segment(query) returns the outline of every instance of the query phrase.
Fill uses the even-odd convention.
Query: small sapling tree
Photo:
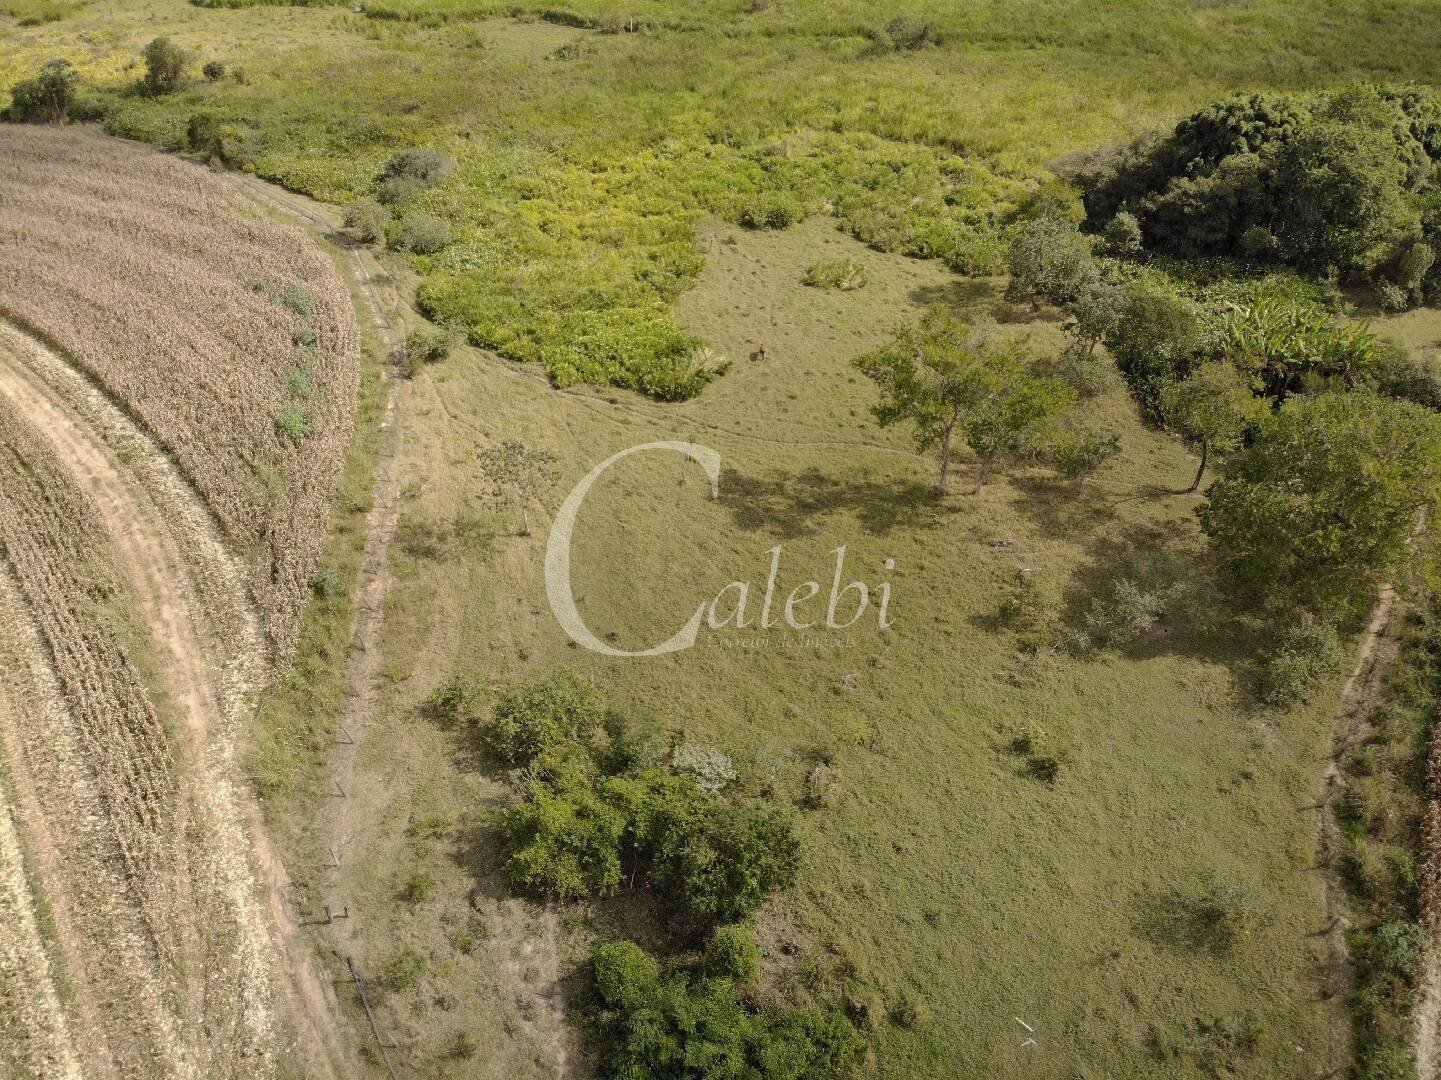
[[[530,529],[528,513],[529,504],[558,480],[559,472],[554,466],[557,457],[547,450],[528,447],[519,440],[505,439],[500,446],[481,450],[478,455],[481,466],[487,477],[497,485],[497,494],[504,499],[508,494],[520,510],[522,517],[522,535],[529,535]]]

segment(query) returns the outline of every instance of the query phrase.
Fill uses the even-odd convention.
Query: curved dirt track
[[[151,643],[177,761],[184,833],[196,840],[184,857],[199,894],[184,933],[199,944],[190,994],[196,1013],[175,1018],[175,1032],[133,1057],[124,1052],[135,1041],[134,1024],[164,1024],[161,1006],[117,1024],[112,1013],[124,979],[143,984],[151,976],[137,951],[125,965],[98,951],[88,924],[92,910],[106,907],[102,856],[85,872],[77,834],[91,814],[52,823],[58,798],[44,799],[41,788],[54,782],[50,762],[11,744],[16,801],[32,805],[22,818],[52,907],[70,984],[83,986],[71,1008],[79,1030],[74,1039],[86,1075],[263,1076],[300,1054],[309,1075],[348,1076],[350,1064],[335,1033],[334,993],[311,969],[308,949],[295,941],[278,894],[286,879],[260,828],[258,813],[239,776],[239,754],[257,690],[267,673],[268,655],[241,569],[227,550],[205,505],[151,440],[63,360],[15,328],[0,322],[0,398],[49,440],[57,461],[97,506],[117,559],[138,601]],[[54,697],[24,710],[8,743],[40,744],[38,715],[55,703]],[[280,1045],[281,1015],[298,1026],[301,1048]],[[47,697],[44,670],[32,670],[38,698]],[[74,784],[71,797],[84,799],[83,784]]]

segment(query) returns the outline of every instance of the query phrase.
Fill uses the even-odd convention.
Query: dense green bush
[[[213,155],[221,152],[221,124],[217,117],[209,113],[196,113],[189,118],[186,128],[186,144],[194,152]]]
[[[2,117],[9,122],[29,122],[62,123],[68,118],[79,82],[79,74],[67,59],[52,59],[43,63],[39,73],[33,78],[16,82],[11,89],[11,102]]]
[[[344,209],[344,225],[354,233],[357,238],[367,243],[376,243],[384,238],[390,218],[389,212],[377,200],[369,198],[361,198],[348,203]]]
[[[463,675],[455,675],[440,684],[427,696],[423,708],[430,717],[444,724],[459,725],[478,720],[485,695],[484,690],[476,678]]]
[[[514,884],[525,890],[545,893],[564,899],[580,896],[605,896],[617,891],[623,879],[620,854],[632,824],[624,810],[606,797],[612,793],[584,784],[569,784],[563,791],[539,790],[533,798],[505,815],[504,826],[508,839],[507,869]]]
[[[750,986],[758,979],[760,965],[760,954],[750,930],[742,924],[719,926],[713,933],[704,953],[701,970],[707,979],[729,979],[738,987]]]
[[[1012,240],[1007,255],[1007,268],[1010,274],[1007,296],[1015,300],[1041,297],[1062,306],[1072,303],[1099,276],[1089,243],[1067,219],[1044,217],[1023,223]]]
[[[863,1053],[864,1042],[852,1023],[839,1011],[787,1009],[778,1005],[754,1005],[741,998],[734,977],[712,977],[706,970],[662,972],[659,964],[631,941],[617,941],[598,944],[593,951],[593,968],[600,1005],[597,1017],[603,1038],[602,1075],[620,1080],[788,1080],[827,1080],[844,1075]]]
[[[383,173],[384,177],[409,180],[423,186],[430,186],[441,182],[453,171],[455,164],[451,158],[437,150],[427,147],[412,147],[394,154],[387,160]]]
[[[1377,344],[1375,359],[1370,371],[1370,379],[1377,392],[1436,410],[1441,410],[1441,358],[1433,353],[1415,352],[1399,342],[1382,338]]]
[[[602,727],[606,710],[598,691],[593,684],[572,672],[561,670],[543,680],[513,689],[501,697],[484,732],[487,743],[501,759],[512,765],[526,765],[542,754],[575,740],[588,740]]]
[[[1120,453],[1120,438],[1117,434],[1075,426],[1064,427],[1049,439],[1043,449],[1041,456],[1067,479],[1079,480],[1092,475]]]
[[[1205,311],[1201,305],[1175,288],[1157,280],[1143,280],[1128,285],[1121,297],[1115,317],[1105,334],[1104,341],[1144,411],[1153,419],[1160,419],[1160,397],[1163,387],[1169,382],[1185,376],[1209,347],[1209,337]]]
[[[450,331],[443,328],[424,328],[408,333],[405,340],[404,351],[405,372],[414,377],[424,365],[441,361],[449,355],[454,343],[454,338]]]
[[[384,967],[382,973],[383,983],[393,992],[401,992],[415,985],[425,974],[428,969],[428,963],[425,957],[413,950],[407,949],[394,956]]]
[[[734,922],[748,918],[773,894],[793,886],[801,865],[801,845],[788,818],[773,807],[728,804],[715,800],[698,813],[696,804],[662,803],[651,825],[650,834],[654,862],[653,879],[658,891],[681,900],[696,915],[712,921]]]
[[[1226,255],[1278,260],[1313,272],[1370,271],[1387,245],[1394,251],[1384,280],[1410,297],[1419,294],[1433,261],[1428,235],[1415,235],[1441,146],[1435,135],[1438,104],[1430,90],[1348,88],[1309,97],[1257,94],[1236,95],[1201,108],[1164,136],[1148,138],[1123,149],[1083,157],[1064,171],[1083,191],[1092,228],[1100,230],[1120,212],[1134,215],[1147,246],[1185,256]]]
[[[1286,706],[1306,701],[1344,666],[1347,654],[1339,635],[1333,626],[1304,613],[1278,635],[1276,645],[1267,659],[1263,696],[1267,703],[1276,706]]]
[[[729,782],[735,775],[730,763],[702,753],[691,768],[683,756],[677,773],[651,767],[636,771],[627,768],[636,756],[627,751],[649,740],[629,740],[625,715],[607,707],[593,686],[568,672],[558,672],[549,679],[510,691],[498,703],[484,732],[488,744],[507,762],[528,767],[530,799],[503,815],[508,870],[518,888],[565,897],[616,892],[624,877],[622,865],[650,866],[650,880],[658,892],[684,905],[697,919],[730,922],[746,919],[775,892],[791,887],[799,871],[801,846],[788,817],[771,807],[727,802],[704,788],[698,778]],[[627,770],[606,776],[606,768]]]
[[[454,234],[449,224],[437,216],[419,211],[413,211],[403,215],[393,223],[389,231],[390,246],[396,250],[414,254],[427,255],[436,253],[454,242]]]
[[[805,207],[799,199],[787,192],[781,191],[772,191],[757,194],[748,198],[737,212],[737,219],[744,227],[756,229],[785,229],[802,219],[805,215]]]

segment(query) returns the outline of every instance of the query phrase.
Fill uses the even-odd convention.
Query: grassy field
[[[1317,995],[1324,926],[1312,811],[1333,720],[1328,702],[1281,714],[1254,703],[1256,641],[1232,624],[1166,623],[1129,650],[1026,668],[999,614],[1019,569],[1039,575],[1074,619],[1121,576],[1188,577],[1201,544],[1185,488],[1196,465],[1175,441],[1142,425],[1122,391],[1087,402],[1088,418],[1122,436],[1119,459],[1085,484],[1012,468],[979,494],[932,498],[933,464],[869,418],[875,392],[849,362],[936,301],[991,315],[1045,358],[1060,352],[1057,320],[1002,300],[997,261],[1014,214],[1058,155],[1131,137],[1235,87],[1305,88],[1357,79],[1428,79],[1441,52],[1441,27],[1421,3],[1132,3],[832,4],[576,4],[545,19],[480,2],[203,8],[168,0],[98,0],[0,39],[0,86],[58,54],[78,63],[111,129],[180,150],[191,115],[216,115],[256,173],[335,202],[369,193],[388,155],[413,143],[441,147],[458,167],[413,204],[450,222],[457,241],[436,256],[390,257],[395,274],[430,312],[464,325],[473,343],[416,380],[402,438],[406,493],[384,635],[386,706],[350,795],[353,835],[335,890],[366,914],[346,928],[360,966],[384,988],[380,1017],[417,1075],[535,1077],[586,1071],[588,1047],[563,1018],[594,935],[665,936],[644,903],[544,908],[511,897],[499,867],[495,815],[511,796],[464,732],[437,727],[419,706],[440,681],[473,673],[494,691],[569,666],[737,761],[746,790],[796,804],[810,855],[801,885],[762,914],[767,983],[799,999],[849,997],[877,1016],[867,1077],[1302,1077],[1325,1071],[1347,1017]],[[649,440],[693,439],[723,454],[720,499],[711,501],[701,471],[671,454],[636,455],[616,467],[586,503],[573,556],[577,604],[595,633],[624,649],[654,644],[734,579],[763,590],[772,546],[783,545],[780,588],[829,579],[844,544],[848,579],[890,583],[893,625],[805,635],[705,630],[695,649],[655,659],[608,659],[570,646],[549,611],[541,574],[546,520],[528,538],[485,501],[476,450],[516,437],[556,452],[563,479],[546,506],[608,454]],[[285,790],[288,754],[311,754],[336,694],[343,603],[307,622],[303,670],[268,713],[260,770]],[[139,46],[161,32],[230,72],[158,100],[130,93]],[[1245,898],[1249,930],[1224,949],[1195,932],[1196,908],[1213,889]],[[659,404],[704,341],[733,366],[686,403]],[[941,45],[918,51],[876,49],[873,32],[895,14],[939,23]],[[801,279],[818,258],[853,257],[869,283],[850,293],[806,287]],[[1054,786],[1035,777],[1015,738],[1038,729],[1068,760]],[[807,773],[822,761],[837,777],[830,806],[802,811]],[[1434,312],[1390,322],[1413,345],[1436,347]],[[800,222],[784,230],[748,230],[737,223],[777,207]],[[341,582],[354,570],[354,531],[331,548]],[[275,800],[282,818],[320,812],[317,799]],[[462,1033],[487,1049],[472,1059],[452,1055]]]
[[[1123,433],[1122,462],[1084,486],[1021,470],[979,495],[931,500],[932,465],[867,421],[870,392],[846,361],[938,294],[996,312],[1043,354],[1057,345],[1057,327],[998,302],[991,285],[912,260],[870,252],[819,220],[782,235],[745,234],[723,224],[703,229],[709,266],[677,317],[740,356],[764,339],[770,358],[744,361],[696,404],[665,408],[630,394],[558,394],[533,374],[467,349],[417,384],[405,463],[409,478],[386,641],[389,712],[370,745],[362,857],[344,871],[348,894],[373,915],[359,936],[366,968],[380,971],[406,949],[429,959],[429,973],[384,1005],[417,1067],[439,1069],[454,1031],[468,1029],[482,1046],[505,1031],[514,1036],[500,1062],[444,1065],[462,1075],[544,1075],[555,1036],[541,1007],[567,980],[592,932],[657,933],[629,906],[518,913],[498,872],[492,815],[506,792],[480,765],[467,733],[438,729],[418,708],[432,687],[453,673],[473,673],[496,689],[564,665],[589,673],[618,697],[648,706],[667,726],[732,753],[752,791],[774,778],[781,801],[800,801],[806,771],[824,758],[839,776],[839,802],[802,820],[812,855],[801,887],[762,917],[769,978],[797,993],[872,995],[880,1011],[916,1001],[930,1016],[910,1028],[882,1021],[868,1075],[943,1077],[1000,1068],[1015,1076],[1202,1075],[1222,1060],[1255,1077],[1301,1076],[1320,1059],[1332,1013],[1310,991],[1322,928],[1309,805],[1330,722],[1326,706],[1282,717],[1250,705],[1249,640],[1172,625],[1126,654],[1055,662],[1030,684],[1013,686],[1016,642],[996,617],[1018,566],[1039,572],[1079,606],[1117,575],[1171,552],[1170,572],[1185,573],[1197,538],[1183,488],[1194,463],[1175,443],[1139,427],[1123,394],[1094,402],[1095,419]],[[654,439],[693,438],[724,454],[720,500],[710,501],[699,469],[670,454],[636,456],[617,466],[585,506],[573,555],[578,606],[594,630],[624,649],[656,643],[731,579],[762,589],[772,544],[784,544],[781,587],[832,574],[835,547],[845,543],[848,577],[893,583],[890,632],[865,619],[844,633],[706,632],[693,650],[657,659],[607,659],[570,647],[550,613],[542,586],[543,528],[527,539],[481,502],[473,451],[506,435],[525,438],[559,453],[566,487],[611,451]],[[1256,932],[1220,955],[1186,944],[1184,900],[1211,879],[1242,883],[1262,915]],[[1054,788],[1034,778],[1009,743],[1035,724],[1074,757]],[[852,255],[871,279],[862,291],[819,295],[799,280],[816,255]],[[419,904],[401,899],[408,881],[429,874],[437,887]],[[1262,1032],[1251,1053],[1233,1046],[1250,1013]],[[1041,1051],[1022,1050],[1018,1014],[1041,1032]]]

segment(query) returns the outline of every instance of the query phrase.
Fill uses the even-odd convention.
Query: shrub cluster
[[[1367,324],[1343,318],[1309,290],[1295,288],[1286,274],[1247,278],[1240,285],[1220,268],[1208,278],[1204,268],[1185,277],[1184,267],[1137,267],[1096,253],[1090,240],[1065,218],[1050,216],[1023,222],[1010,244],[1008,296],[1014,300],[1043,298],[1065,310],[1071,340],[1066,368],[1072,381],[1084,384],[1090,373],[1102,387],[1107,376],[1092,363],[1097,345],[1104,344],[1141,406],[1153,420],[1162,420],[1161,391],[1209,359],[1226,361],[1259,393],[1277,402],[1307,387],[1329,382],[1353,386],[1389,379],[1398,391],[1426,394],[1428,386],[1404,348],[1381,342]]]
[[[848,256],[839,258],[819,260],[808,267],[803,280],[805,284],[814,287],[836,289],[846,291],[862,288],[867,284],[867,277],[858,262]]]
[[[523,686],[502,697],[482,731],[488,745],[502,760],[525,771],[530,798],[504,816],[508,871],[517,887],[563,897],[612,895],[642,867],[657,892],[681,904],[692,916],[705,921],[738,921],[751,915],[772,895],[793,885],[800,867],[801,845],[786,814],[759,803],[726,801],[706,789],[735,774],[727,759],[692,749],[670,770],[654,766],[638,769],[630,766],[635,743],[626,714],[608,707],[593,686],[571,673],[560,672],[541,682]]]
[[[740,926],[723,926],[714,933],[697,970],[666,970],[633,941],[605,942],[594,948],[592,963],[599,1000],[598,1020],[606,1040],[601,1069],[607,1077],[660,1080],[722,1080],[741,1076],[762,1080],[826,1080],[844,1075],[863,1053],[865,1043],[849,1019],[837,1010],[788,1009],[776,1004],[753,1004],[748,993],[758,972],[758,955],[749,931]]]
[[[442,328],[424,328],[408,333],[405,340],[404,353],[405,372],[410,376],[416,375],[423,366],[430,363],[437,363],[446,358],[454,345],[454,336],[449,330]]]
[[[1304,613],[1280,633],[1274,650],[1267,659],[1263,696],[1269,705],[1284,706],[1308,700],[1331,678],[1343,669],[1347,654],[1344,646],[1334,626],[1317,619],[1309,613]]]
[[[11,105],[1,114],[8,122],[28,122],[61,123],[68,118],[79,82],[79,74],[68,60],[52,59],[43,63],[39,72],[34,78],[22,80],[13,85],[11,91]]]
[[[421,211],[412,211],[402,215],[390,223],[388,231],[389,244],[393,249],[411,254],[428,255],[435,254],[454,242],[454,234],[449,224],[437,216]]]

